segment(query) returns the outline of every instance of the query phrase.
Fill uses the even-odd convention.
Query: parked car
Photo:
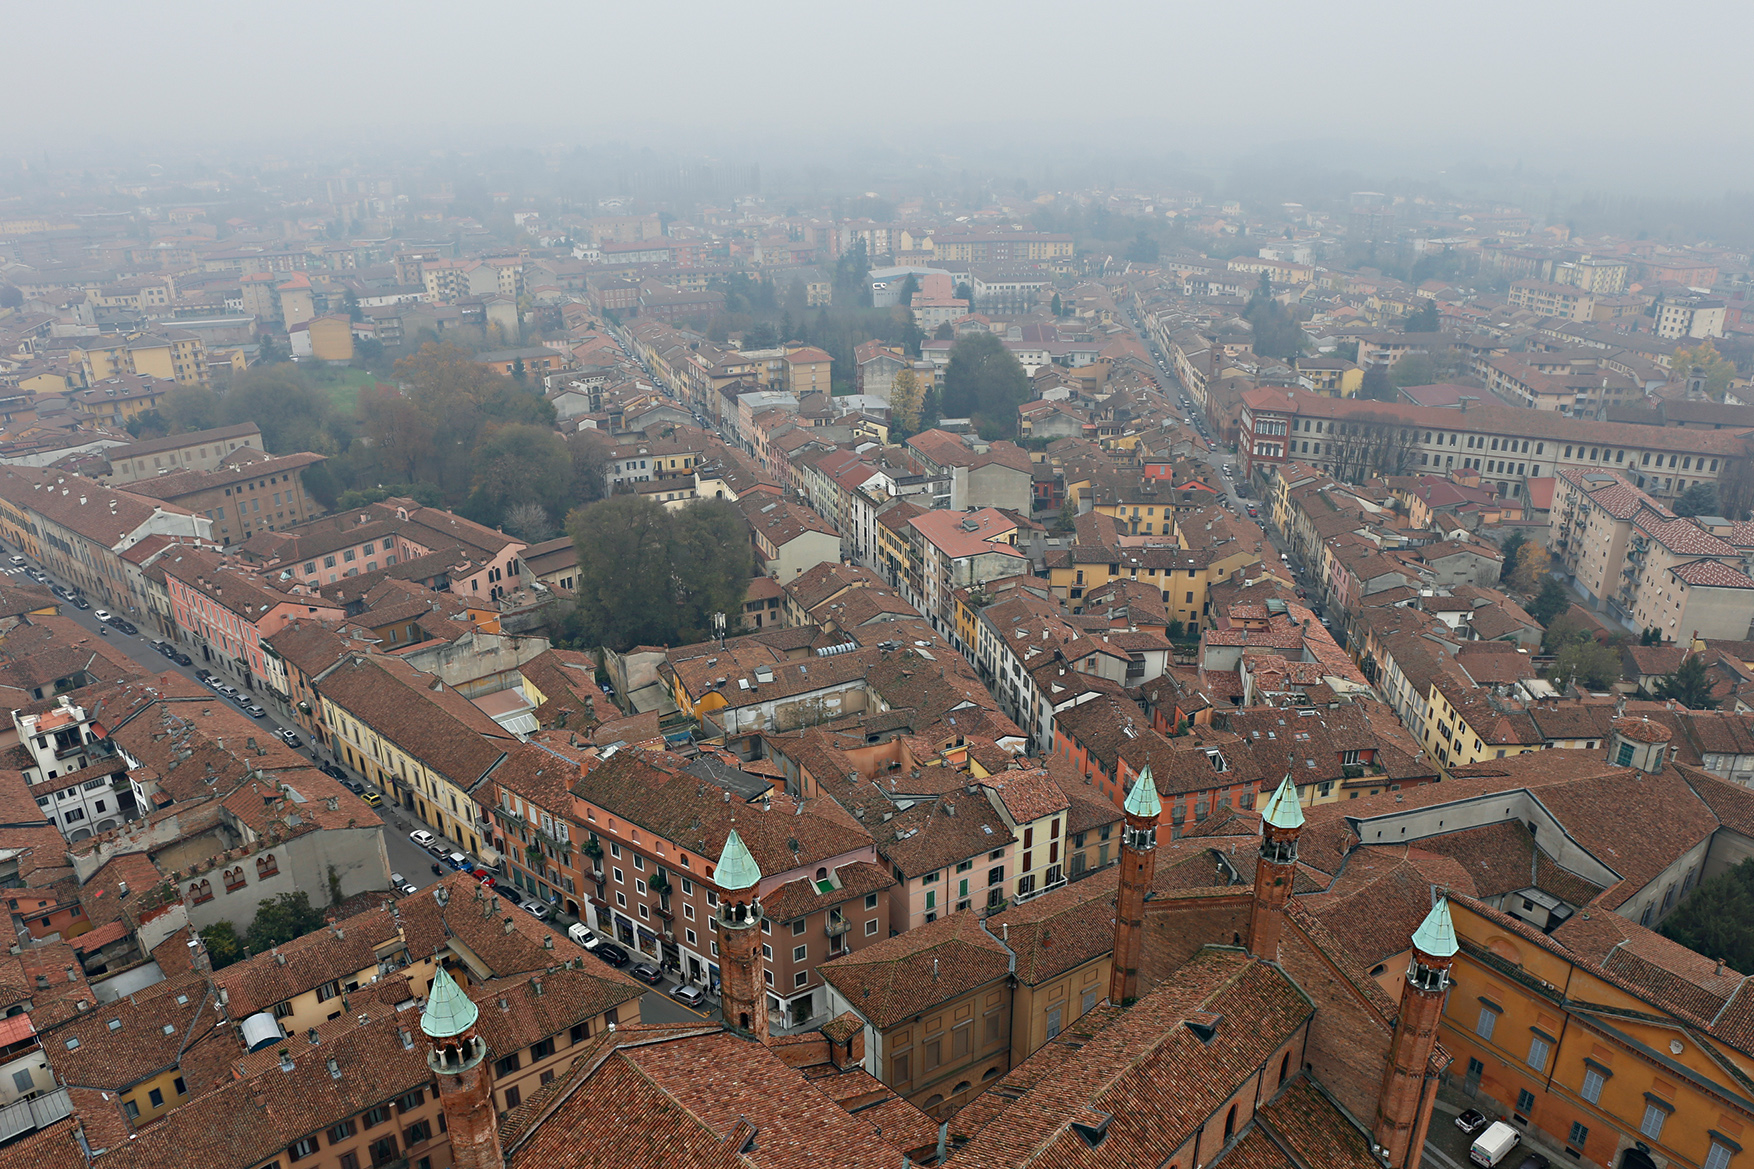
[[[418,893],[418,889],[414,884],[405,882],[394,886],[397,892],[405,896],[413,895]]]
[[[108,611],[101,609],[93,611],[93,616],[99,621],[106,622],[110,621],[112,615]]]
[[[362,793],[361,798],[369,807],[379,807],[382,803],[382,797],[376,792],[368,790]]]
[[[23,566],[26,562],[25,557],[21,555],[15,554],[10,557],[10,563],[15,566]]]
[[[282,729],[277,732],[278,737],[288,746],[295,749],[302,745],[302,741],[297,734],[289,730]]]
[[[435,841],[426,845],[425,850],[434,857],[442,860],[447,856],[448,849],[443,843]]]
[[[355,780],[345,779],[342,782],[344,787],[351,792],[358,795],[365,795],[367,790],[363,783]]]
[[[398,872],[392,872],[390,879],[393,886],[399,887],[406,882],[405,876]]]
[[[430,848],[437,838],[430,832],[425,830],[414,830],[409,833],[409,838],[415,843],[423,848]]]
[[[188,667],[192,665],[192,658],[188,655],[180,651],[174,651],[169,656],[181,666]]]
[[[660,968],[648,963],[640,963],[632,966],[628,972],[634,977],[653,986],[659,986],[663,979],[663,974]]]
[[[130,636],[138,634],[138,628],[127,620],[118,616],[113,616],[107,620],[112,627]]]
[[[71,603],[76,609],[83,610],[89,610],[91,607],[89,602],[81,595],[75,594],[71,599]]]
[[[154,650],[167,658],[172,656],[176,650],[168,643],[161,641],[156,641],[151,643]]]
[[[244,712],[254,719],[261,719],[265,717],[266,713],[265,709],[259,705],[252,703],[244,706]]]
[[[1474,1136],[1486,1127],[1491,1122],[1480,1110],[1470,1108],[1463,1111],[1458,1115],[1455,1122],[1457,1127],[1467,1136]]]
[[[692,1007],[698,1007],[704,1004],[705,998],[704,991],[699,987],[687,984],[680,984],[669,991],[670,996],[685,1005]]]
[[[620,947],[612,943],[599,941],[596,945],[587,947],[595,955],[606,963],[616,967],[627,966],[631,959],[627,952]]]
[[[451,869],[459,871],[472,871],[474,866],[472,861],[465,854],[455,851],[449,851],[441,858]]]
[[[545,920],[553,913],[548,905],[532,899],[528,899],[520,903],[519,908],[528,913],[539,920]]]
[[[478,868],[470,873],[480,884],[487,888],[494,888],[496,884],[495,876],[483,868]]]

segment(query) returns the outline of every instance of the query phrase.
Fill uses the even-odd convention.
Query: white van
[[[1474,1142],[1470,1149],[1469,1155],[1471,1163],[1490,1169],[1504,1161],[1520,1142],[1520,1135],[1513,1127],[1503,1120],[1493,1122]]]
[[[570,939],[587,950],[592,950],[598,944],[598,940],[588,927],[581,923],[575,923],[568,928],[567,934]]]

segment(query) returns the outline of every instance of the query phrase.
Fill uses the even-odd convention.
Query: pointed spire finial
[[[1305,822],[1295,786],[1288,771],[1271,796],[1263,813],[1263,819],[1266,824],[1283,829],[1300,828]]]
[[[1411,938],[1414,949],[1435,958],[1446,958],[1454,956],[1459,949],[1447,898],[1440,898]]]
[[[461,1034],[475,1024],[479,1013],[478,1009],[448,972],[441,967],[435,973],[427,1003],[421,1017],[421,1029],[427,1036],[437,1039],[448,1038]]]
[[[1140,772],[1124,804],[1124,811],[1134,817],[1156,820],[1161,814],[1162,806],[1154,783],[1149,763]]]
[[[714,872],[713,881],[721,889],[727,892],[733,892],[757,886],[762,876],[757,863],[735,830],[730,829]]]

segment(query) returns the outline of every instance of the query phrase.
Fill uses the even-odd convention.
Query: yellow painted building
[[[155,334],[141,333],[111,336],[90,341],[69,350],[69,360],[80,367],[87,385],[124,375],[133,374],[169,379],[183,385],[205,385],[208,377],[205,347],[198,335],[180,331]]]
[[[1262,560],[1259,552],[1238,546],[1237,550],[1201,565],[1202,556],[1191,559],[1185,549],[1159,548],[1087,549],[1075,545],[1065,563],[1050,564],[1048,574],[1051,592],[1065,600],[1075,614],[1082,611],[1082,597],[1114,580],[1129,579],[1158,589],[1170,616],[1193,627],[1207,628],[1206,607],[1211,587],[1235,575],[1239,569]]]
[[[1533,1127],[1580,1162],[1602,1166],[1684,1166],[1728,1169],[1748,1159],[1741,1147],[1754,1144],[1754,1096],[1747,1087],[1754,1072],[1754,1052],[1742,1027],[1730,1025],[1737,1010],[1727,1001],[1743,977],[1690,952],[1597,906],[1551,936],[1465,899],[1451,899],[1452,915],[1460,948],[1439,1029],[1441,1042],[1455,1058],[1450,1070],[1457,1086],[1496,1105],[1485,1110],[1504,1115],[1520,1127]],[[1588,914],[1607,915],[1599,925],[1585,925]],[[1610,962],[1608,957],[1623,947],[1628,959]],[[1672,1000],[1694,1007],[1690,1018]]]
[[[382,790],[394,791],[392,776],[399,777],[415,791],[413,812],[436,832],[465,846],[470,853],[480,855],[481,839],[475,821],[475,805],[470,794],[381,735],[380,736],[324,694],[322,701],[325,724],[334,732],[342,757]]]
[[[1433,682],[1428,698],[1426,720],[1420,734],[1423,744],[1447,776],[1449,769],[1498,758],[1544,750],[1546,740],[1527,713],[1517,708],[1515,703],[1496,698],[1484,687],[1466,689],[1447,682]]]

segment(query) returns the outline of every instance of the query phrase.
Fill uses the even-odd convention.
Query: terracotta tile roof
[[[1068,806],[1067,796],[1045,769],[1017,770],[1007,769],[979,781],[982,787],[996,796],[1004,810],[1014,823],[1021,825],[1064,811]]]
[[[483,777],[517,740],[456,691],[403,661],[377,656],[352,656],[323,678],[322,695],[377,734],[466,790]]]
[[[586,962],[575,968],[560,967],[492,980],[469,987],[469,996],[479,1008],[477,1027],[496,1056],[515,1052],[638,998],[650,988],[619,970],[599,962]]]
[[[232,1017],[240,1019],[272,1007],[338,978],[345,980],[376,965],[380,951],[401,950],[397,920],[390,911],[381,909],[352,916],[213,973],[213,983],[227,993],[227,1010]]]
[[[807,1169],[827,1165],[874,1169],[902,1169],[903,1155],[868,1111],[851,1115],[803,1075],[782,1063],[773,1050],[740,1040],[714,1027],[625,1027],[592,1039],[569,1074],[512,1112],[501,1126],[502,1138],[517,1169],[559,1169],[576,1165],[580,1148],[590,1148],[594,1159],[633,1169]],[[921,1127],[917,1110],[910,1110],[901,1132],[916,1136]]]
[[[839,886],[820,892],[814,877],[801,877],[762,895],[763,909],[772,920],[782,923],[805,916],[816,911],[863,898],[868,894],[890,888],[896,883],[888,866],[870,862],[860,861],[838,866],[833,872]]]
[[[1017,1096],[957,1153],[957,1162],[973,1169],[1006,1169],[1034,1165],[1134,1166],[1159,1160],[1164,1149],[1178,1147],[1306,1021],[1314,1009],[1286,976],[1274,967],[1231,951],[1203,950],[1167,981],[1097,1032],[1073,1054],[1048,1057],[1057,1064],[1050,1076],[1035,1076],[1029,1060],[997,1083],[992,1094]],[[1093,1148],[1072,1129],[1073,1122],[1106,1126],[1104,1139]],[[1187,1025],[1190,1020],[1215,1028],[1205,1041]],[[1034,1081],[1020,1091],[1019,1080]]]
[[[1754,578],[1738,569],[1714,560],[1701,560],[1676,566],[1669,570],[1673,575],[1690,585],[1698,587],[1748,589],[1754,589]]]
[[[0,1150],[0,1169],[87,1169],[88,1159],[78,1140],[79,1119],[75,1117],[68,1117],[33,1133]]]
[[[202,976],[160,982],[114,1002],[99,1005],[54,1030],[43,1042],[43,1053],[61,1083],[115,1091],[126,1088],[176,1064],[187,1047],[220,1024],[215,995]]]
[[[1016,957],[1014,972],[1020,983],[1037,986],[1112,950],[1114,937],[1114,901],[1119,869],[1111,867],[1077,882],[1010,907],[988,919],[988,932],[999,935]]]
[[[1256,1114],[1256,1125],[1270,1131],[1277,1139],[1277,1144],[1292,1151],[1294,1163],[1301,1166],[1320,1166],[1324,1169],[1377,1169],[1380,1163],[1371,1152],[1371,1140],[1310,1077],[1299,1074]]]
[[[1011,967],[1011,956],[999,939],[982,927],[981,915],[970,910],[953,914],[821,965],[818,972],[852,1008],[877,1028],[888,1028],[932,1005],[1005,977]]]

